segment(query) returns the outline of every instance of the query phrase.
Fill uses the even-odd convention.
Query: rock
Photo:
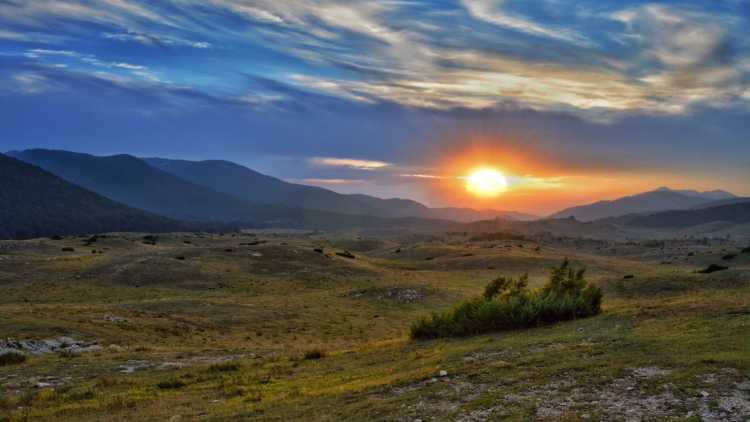
[[[445,370],[440,370],[438,374],[440,377],[444,377],[448,376],[448,372]]]
[[[52,385],[51,383],[43,382],[37,382],[34,387],[40,389],[44,388],[48,388],[52,387]]]
[[[123,323],[128,321],[128,319],[124,317],[112,315],[106,315],[104,319],[107,321],[117,323]]]
[[[14,340],[12,339],[0,340],[0,351],[24,351],[33,354],[60,353],[78,353],[91,352],[100,350],[100,346],[93,342],[84,342],[68,337],[59,337],[54,339],[34,340]]]
[[[705,391],[701,391],[700,394],[701,396],[705,398],[709,397],[710,394],[709,393]]]

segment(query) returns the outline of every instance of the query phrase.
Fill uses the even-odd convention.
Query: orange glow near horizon
[[[443,149],[423,172],[432,176],[420,179],[427,193],[435,202],[447,206],[457,206],[481,209],[516,210],[543,215],[570,206],[627,195],[648,189],[649,180],[643,175],[634,178],[632,174],[623,174],[594,172],[573,168],[544,152],[520,147],[498,146],[479,138],[461,140],[454,143],[455,147]]]

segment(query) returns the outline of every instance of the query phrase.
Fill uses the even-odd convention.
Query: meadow
[[[45,420],[322,420],[465,420],[606,420],[743,421],[750,416],[750,252],[741,253],[747,245],[730,240],[679,240],[651,242],[612,242],[550,237],[474,236],[464,233],[262,233],[232,234],[177,233],[164,235],[128,234],[0,242],[0,341],[71,338],[77,346],[48,353],[26,353],[25,361],[0,365],[0,421]],[[541,326],[456,338],[417,341],[409,338],[410,325],[433,312],[449,310],[458,301],[482,295],[486,284],[499,277],[529,276],[529,287],[538,289],[548,280],[550,271],[567,257],[573,266],[586,266],[586,278],[603,290],[602,314]],[[697,271],[717,263],[730,268],[705,275]]]

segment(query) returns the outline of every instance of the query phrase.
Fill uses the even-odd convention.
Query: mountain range
[[[429,208],[418,202],[406,199],[383,199],[361,194],[341,194],[322,188],[291,183],[263,174],[232,162],[219,160],[192,161],[157,158],[139,158],[129,155],[100,156],[57,150],[33,149],[21,151],[11,151],[9,155],[43,168],[73,183],[91,190],[116,201],[138,208],[179,219],[213,221],[254,221],[284,218],[292,209],[386,218],[402,218],[449,219],[455,221],[471,221],[489,218],[533,219],[537,216],[514,212],[487,210],[479,211],[466,208]]]
[[[14,157],[2,156],[0,167],[3,177],[0,187],[0,237],[26,237],[39,235],[133,230],[152,231],[199,230],[206,227],[249,228],[280,227],[331,230],[357,228],[393,229],[400,227],[457,227],[458,222],[493,220],[492,228],[504,220],[508,224],[526,222],[520,226],[558,233],[562,230],[555,221],[575,219],[579,222],[597,221],[595,226],[563,224],[562,229],[600,231],[602,227],[637,228],[678,228],[715,221],[745,224],[750,199],[737,197],[725,191],[703,192],[663,188],[617,199],[569,208],[535,224],[534,216],[506,211],[486,210],[481,211],[464,208],[430,208],[418,202],[406,199],[383,199],[361,194],[341,194],[322,188],[291,183],[255,171],[232,162],[219,160],[191,161],[117,155],[103,157],[65,151],[34,149],[8,153]]]
[[[650,213],[671,210],[680,210],[703,206],[710,206],[712,202],[732,200],[736,199],[735,195],[725,191],[717,190],[705,192],[690,190],[674,190],[663,187],[655,190],[617,199],[597,202],[565,209],[550,216],[549,218],[573,218],[585,222],[608,218],[613,218],[631,214]]]
[[[0,221],[0,238],[29,238],[54,235],[98,233],[102,232],[127,231],[159,232],[187,230],[193,228],[186,224],[167,218],[126,206],[70,183],[40,168],[5,155],[0,154]]]

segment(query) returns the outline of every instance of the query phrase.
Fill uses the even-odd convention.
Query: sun
[[[495,169],[491,168],[482,168],[475,171],[468,176],[466,180],[466,190],[480,197],[494,197],[504,192],[507,188],[507,179],[502,173]]]

